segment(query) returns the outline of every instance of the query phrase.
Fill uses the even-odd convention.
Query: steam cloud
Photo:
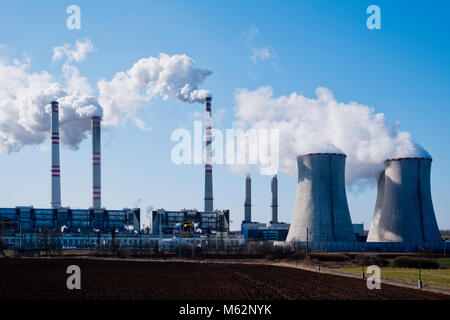
[[[71,45],[67,44],[53,48],[53,62],[63,61],[62,70],[64,80],[60,81],[46,71],[30,72],[30,59],[20,61],[16,59],[11,61],[6,57],[0,58],[0,152],[7,153],[18,150],[27,145],[39,144],[49,137],[51,108],[50,101],[59,101],[61,142],[70,148],[77,149],[80,142],[86,138],[86,132],[90,130],[90,118],[94,115],[103,116],[103,122],[105,126],[117,125],[123,116],[133,116],[138,109],[154,98],[159,97],[166,99],[173,96],[180,101],[189,103],[202,102],[211,95],[209,91],[198,89],[198,86],[212,71],[195,68],[193,59],[185,55],[169,55],[161,53],[158,57],[152,57],[141,59],[134,64],[132,68],[124,72],[118,72],[110,81],[102,80],[98,82],[98,101],[94,96],[87,78],[81,75],[75,64],[83,61],[95,48],[89,38]],[[138,127],[148,129],[142,121],[134,119]],[[6,47],[0,44],[0,50]]]
[[[104,107],[105,125],[116,125],[120,120],[122,114],[132,115],[145,103],[159,96],[166,100],[171,94],[180,101],[185,102],[193,103],[197,102],[202,103],[211,93],[206,90],[198,89],[198,85],[204,81],[212,72],[208,70],[200,69],[194,67],[195,61],[186,55],[169,55],[162,53],[157,57],[143,58],[136,62],[133,67],[125,72],[117,72],[111,81],[102,80],[98,82],[99,94],[99,102]]]
[[[45,71],[38,73],[29,72],[30,66],[30,60],[21,61],[14,59],[11,63],[5,56],[0,62],[0,152],[7,153],[20,150],[24,145],[40,144],[49,136],[51,107],[49,103],[54,100],[60,101],[61,142],[75,150],[85,137],[85,133],[90,127],[90,116],[95,115],[101,115],[101,109],[94,97],[90,96],[86,90],[87,81],[79,75],[78,69],[67,62],[64,66],[72,71],[65,73],[65,85],[55,80],[54,76]]]
[[[296,155],[302,154],[326,152],[337,153],[343,153],[347,154],[346,181],[349,186],[355,183],[374,182],[382,168],[385,159],[397,157],[429,157],[428,153],[419,145],[412,140],[410,134],[398,130],[398,125],[392,126],[387,124],[384,114],[375,112],[373,108],[353,102],[347,104],[336,101],[330,89],[320,87],[316,89],[316,98],[310,99],[296,93],[287,96],[273,97],[273,91],[271,87],[261,87],[253,91],[242,89],[237,91],[235,96],[236,104],[235,115],[239,120],[235,122],[235,126],[245,128],[277,128],[280,132],[280,170],[295,177],[297,173]]]

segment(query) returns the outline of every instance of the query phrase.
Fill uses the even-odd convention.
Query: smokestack
[[[92,153],[93,165],[92,169],[93,175],[93,209],[101,209],[101,118],[98,116],[93,116],[91,119],[92,144]]]
[[[211,127],[212,123],[211,116],[211,104],[212,98],[207,96],[205,104],[206,109],[205,126],[205,138],[206,142],[205,157],[205,186],[204,209],[205,212],[211,212],[214,210],[213,205],[213,194],[212,171],[212,142]]]
[[[353,228],[351,220],[346,196],[345,183],[345,166],[346,156],[342,154],[318,153],[299,156],[297,157],[298,167],[298,186],[292,221],[286,240],[287,241],[326,241],[357,241]]]
[[[251,221],[251,179],[250,174],[248,174],[245,180],[245,204],[244,202],[245,217],[244,222],[246,223],[250,223]]]
[[[51,104],[52,108],[51,119],[51,132],[52,150],[51,161],[52,159],[51,168],[51,207],[55,209],[61,208],[61,197],[60,174],[60,165],[59,142],[59,103],[54,100]]]
[[[271,187],[272,201],[271,206],[272,212],[271,223],[278,223],[278,199],[277,201],[278,193],[278,182],[276,174],[275,176],[273,176],[271,183]]]
[[[367,241],[370,242],[411,242],[415,243],[428,242],[440,242],[442,241],[436,220],[431,197],[430,175],[432,159],[428,158],[401,158],[385,160],[385,169],[380,178],[378,185],[378,192],[376,206]]]

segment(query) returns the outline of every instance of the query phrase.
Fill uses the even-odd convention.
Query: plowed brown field
[[[94,260],[86,259],[0,259],[0,299],[123,299],[144,300],[255,300],[344,299],[366,300],[373,299],[449,299],[450,296],[383,284],[381,290],[369,290],[363,280],[296,269],[265,265],[167,262]],[[82,290],[68,290],[66,286],[67,277],[66,270],[69,265],[77,265],[81,268]]]

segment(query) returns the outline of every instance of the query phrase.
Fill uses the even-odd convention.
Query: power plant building
[[[230,224],[230,219],[229,210],[217,210],[210,212],[202,212],[195,209],[190,210],[186,209],[178,211],[167,211],[163,209],[153,210],[151,219],[152,223],[152,235],[170,235],[176,233],[177,225],[187,223],[193,224],[194,232],[201,234],[205,234],[215,232],[229,232]]]
[[[35,208],[31,207],[0,208],[0,214],[1,230],[2,234],[19,233],[40,233],[44,232],[59,233],[68,233],[72,232],[77,233],[103,232],[140,230],[140,209],[107,210],[105,209],[74,209],[68,208],[50,209]]]

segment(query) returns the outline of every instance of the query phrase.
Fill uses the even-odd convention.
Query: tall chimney
[[[205,186],[204,209],[205,212],[213,212],[213,194],[212,171],[212,143],[211,126],[212,122],[211,115],[211,104],[212,98],[207,96],[205,104],[206,109],[205,124],[205,138],[206,142],[205,157]]]
[[[278,195],[277,188],[278,190],[278,182],[276,174],[275,176],[273,176],[271,183],[272,203],[271,202],[272,216],[271,223],[278,223],[278,203],[277,199]]]
[[[59,103],[55,101],[51,102],[52,107],[51,120],[51,134],[52,148],[52,152],[51,161],[52,159],[51,168],[51,208],[57,209],[61,207],[61,196],[60,173],[60,165],[59,142],[59,107]]]
[[[92,166],[93,174],[93,209],[101,209],[101,123],[100,125],[101,119],[99,116],[93,116],[91,119],[92,143],[92,150],[93,168]]]
[[[251,222],[251,179],[250,174],[248,174],[245,180],[245,204],[244,202],[245,217],[244,222],[249,223]]]

